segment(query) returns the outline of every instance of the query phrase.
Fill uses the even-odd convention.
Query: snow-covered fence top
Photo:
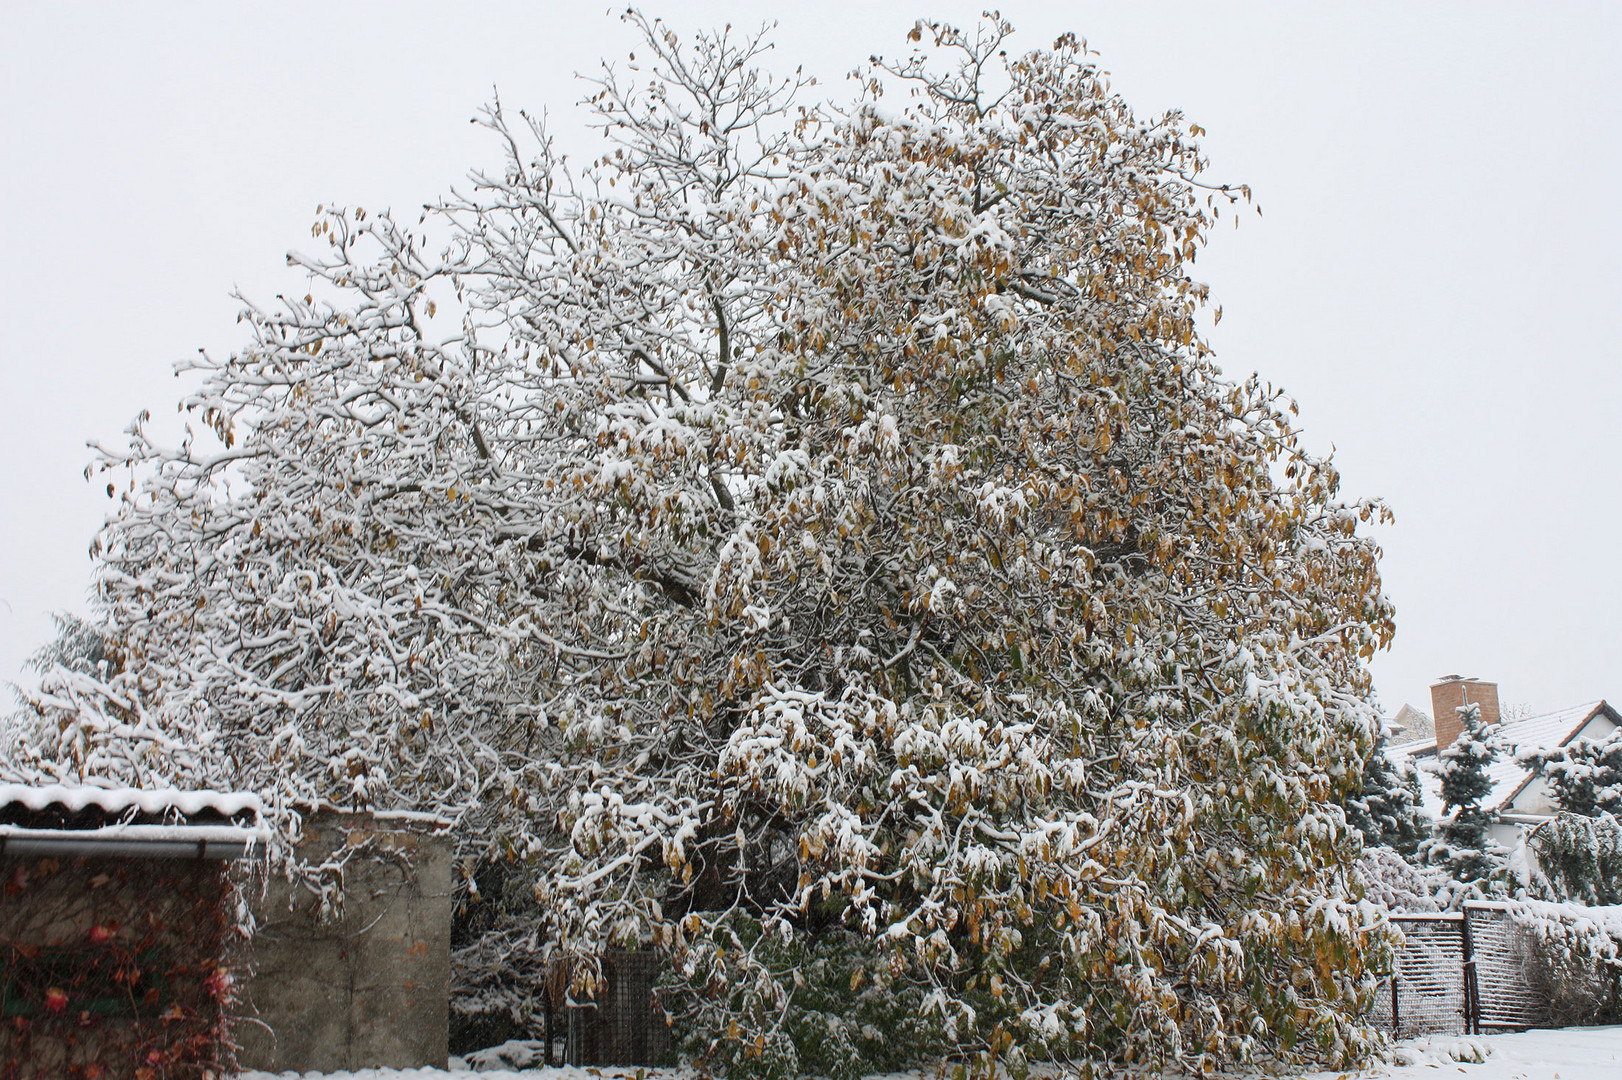
[[[108,788],[85,785],[32,785],[0,784],[0,854],[20,856],[47,855],[153,857],[239,858],[266,848],[270,838],[256,794],[199,790]]]

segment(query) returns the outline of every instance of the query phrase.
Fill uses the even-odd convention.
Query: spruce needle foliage
[[[1451,745],[1439,752],[1441,785],[1444,814],[1435,837],[1420,845],[1421,860],[1445,868],[1454,881],[1469,885],[1490,877],[1504,866],[1504,852],[1491,837],[1492,816],[1481,802],[1493,790],[1493,782],[1487,770],[1500,753],[1495,727],[1483,725],[1478,705],[1460,706],[1461,732]]]
[[[1555,749],[1522,755],[1520,760],[1545,778],[1560,812],[1555,819],[1533,833],[1532,841],[1544,891],[1551,899],[1603,905],[1622,903],[1622,830],[1615,817],[1622,809],[1622,738],[1615,733],[1603,739],[1580,738]]]
[[[1548,750],[1521,755],[1519,760],[1547,779],[1554,801],[1567,813],[1590,817],[1603,813],[1617,814],[1622,811],[1622,736],[1614,733],[1603,739],[1580,738],[1567,745]]]
[[[1408,858],[1415,856],[1420,841],[1429,835],[1429,823],[1423,814],[1418,774],[1410,762],[1396,763],[1389,757],[1387,741],[1383,733],[1365,762],[1360,791],[1346,800],[1345,807],[1348,824],[1362,834],[1365,845],[1371,847],[1388,847]]]
[[[1563,811],[1533,833],[1530,843],[1536,857],[1537,873],[1534,880],[1536,890],[1549,900],[1603,906],[1622,904],[1622,826],[1610,812],[1601,811],[1589,816]]]

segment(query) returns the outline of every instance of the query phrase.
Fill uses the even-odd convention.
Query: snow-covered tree
[[[1444,867],[1456,882],[1467,885],[1478,882],[1502,868],[1505,854],[1491,836],[1492,816],[1481,803],[1494,787],[1487,769],[1500,753],[1495,726],[1484,725],[1477,705],[1460,706],[1461,731],[1453,743],[1438,754],[1444,816],[1438,824],[1436,836],[1421,845],[1421,858],[1429,864]]]
[[[31,671],[42,674],[60,668],[104,678],[117,673],[119,661],[103,630],[85,618],[67,613],[59,613],[52,616],[57,635],[28,659],[26,666]],[[26,703],[26,694],[19,688],[14,688]]]
[[[504,522],[522,501],[523,480],[497,459],[511,447],[485,439],[480,425],[506,389],[479,369],[476,354],[435,344],[424,335],[435,271],[390,219],[357,212],[324,216],[316,231],[331,241],[332,259],[302,263],[352,302],[342,310],[308,295],[278,312],[248,308],[255,344],[223,362],[194,360],[205,377],[182,405],[207,426],[171,450],[149,441],[139,420],[125,449],[101,451],[99,468],[129,482],[107,485],[118,506],[97,541],[96,605],[115,664],[105,675],[62,663],[45,672],[33,705],[40,722],[25,766],[54,777],[93,776],[129,784],[214,783],[262,790],[284,823],[294,805],[368,805],[490,814],[522,797],[503,750],[519,745],[557,681],[534,651],[547,639],[538,598],[527,587],[524,539]],[[370,243],[376,262],[356,261]]]
[[[633,68],[603,71],[590,100],[613,148],[582,175],[569,170],[538,124],[485,114],[509,158],[429,216],[448,238],[443,256],[387,217],[332,211],[316,227],[331,246],[308,297],[247,311],[255,342],[227,361],[200,360],[201,384],[185,403],[205,426],[175,450],[157,447],[138,425],[100,464],[129,481],[99,542],[98,603],[122,667],[110,676],[53,668],[36,698],[23,773],[246,785],[265,791],[283,821],[308,802],[436,810],[463,818],[466,851],[528,875],[550,955],[575,958],[575,993],[591,993],[604,946],[657,946],[671,959],[669,995],[692,1051],[733,1074],[789,1074],[837,1048],[849,1068],[952,1052],[987,1070],[1038,1058],[1210,1068],[1270,1056],[1351,1061],[1373,1045],[1358,1017],[1390,938],[1345,884],[1359,842],[1341,812],[1378,730],[1365,662],[1392,632],[1373,543],[1357,530],[1384,508],[1339,500],[1336,469],[1299,446],[1291,402],[1258,379],[1224,379],[1197,327],[1207,290],[1189,272],[1209,227],[1249,192],[1206,184],[1197,128],[1178,114],[1137,118],[1075,38],[1009,57],[1003,21],[969,34],[930,22],[913,33],[947,57],[874,64],[849,109],[800,102],[809,84],[760,72],[761,38],[724,33],[686,40],[632,12],[645,38]],[[904,1051],[875,1019],[883,1005],[903,1011]],[[863,996],[844,1013],[831,978]]]
[[[1529,844],[1536,858],[1534,889],[1546,899],[1594,905],[1622,905],[1622,827],[1611,813],[1602,810],[1590,816],[1563,811],[1534,832]]]
[[[1601,813],[1622,814],[1622,730],[1601,739],[1579,738],[1569,744],[1549,750],[1529,751],[1517,759],[1547,779],[1551,795],[1563,812],[1583,816],[1594,816]]]
[[[1622,732],[1600,739],[1580,738],[1565,746],[1522,754],[1519,759],[1548,780],[1549,790],[1562,813],[1535,833],[1531,842],[1538,866],[1537,886],[1549,899],[1594,904],[1622,904],[1622,831],[1615,816],[1622,812]]]
[[[1392,848],[1407,858],[1414,856],[1420,841],[1429,834],[1429,823],[1421,808],[1421,795],[1417,772],[1406,759],[1400,765],[1389,757],[1387,740],[1383,734],[1365,761],[1360,790],[1346,799],[1345,808],[1348,824],[1362,834],[1366,846]]]

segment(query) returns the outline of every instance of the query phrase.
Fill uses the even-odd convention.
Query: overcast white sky
[[[1213,343],[1231,376],[1258,372],[1296,395],[1313,449],[1336,447],[1349,495],[1386,497],[1398,523],[1381,533],[1387,589],[1399,610],[1397,644],[1374,663],[1382,703],[1428,705],[1428,682],[1449,671],[1498,679],[1504,699],[1551,708],[1601,696],[1622,699],[1619,411],[1622,218],[1622,3],[1057,3],[1005,0],[1027,48],[1072,28],[1086,37],[1140,113],[1179,107],[1205,127],[1215,178],[1252,184],[1266,216],[1220,232],[1197,266],[1225,311]],[[86,552],[107,502],[83,477],[87,438],[115,439],[138,409],[170,414],[181,391],[170,365],[198,347],[226,353],[243,341],[231,288],[264,298],[301,286],[282,256],[305,243],[319,202],[394,208],[403,218],[499,150],[466,122],[496,85],[507,105],[550,110],[564,139],[588,156],[594,145],[576,120],[574,74],[634,45],[613,11],[590,3],[27,4],[9,0],[0,12],[0,681],[50,636],[49,611],[83,609],[90,566]],[[804,66],[843,99],[843,73],[871,52],[904,53],[906,29],[923,13],[972,24],[983,3],[650,3],[679,29],[777,19],[778,63]]]

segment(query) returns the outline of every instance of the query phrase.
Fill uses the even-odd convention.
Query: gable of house
[[[1622,717],[1604,701],[1600,700],[1542,717],[1529,718],[1519,723],[1530,726],[1514,732],[1506,724],[1504,734],[1514,746],[1514,753],[1532,749],[1553,749],[1585,738],[1598,741],[1605,738],[1622,726]],[[1513,766],[1514,774],[1508,773],[1502,785],[1495,782],[1494,794],[1497,800],[1486,805],[1502,814],[1549,816],[1558,811],[1547,780],[1516,764],[1511,756],[1508,762],[1495,763],[1495,769],[1504,764]]]
[[[1499,738],[1507,749],[1486,769],[1493,786],[1483,800],[1483,806],[1497,815],[1545,817],[1557,812],[1545,780],[1515,761],[1519,752],[1553,749],[1581,738],[1602,739],[1622,726],[1622,716],[1603,699],[1499,725]],[[1443,815],[1439,776],[1435,772],[1438,761],[1436,742],[1433,738],[1395,747],[1389,750],[1394,760],[1407,759],[1416,765],[1420,775],[1423,809],[1436,821]]]

